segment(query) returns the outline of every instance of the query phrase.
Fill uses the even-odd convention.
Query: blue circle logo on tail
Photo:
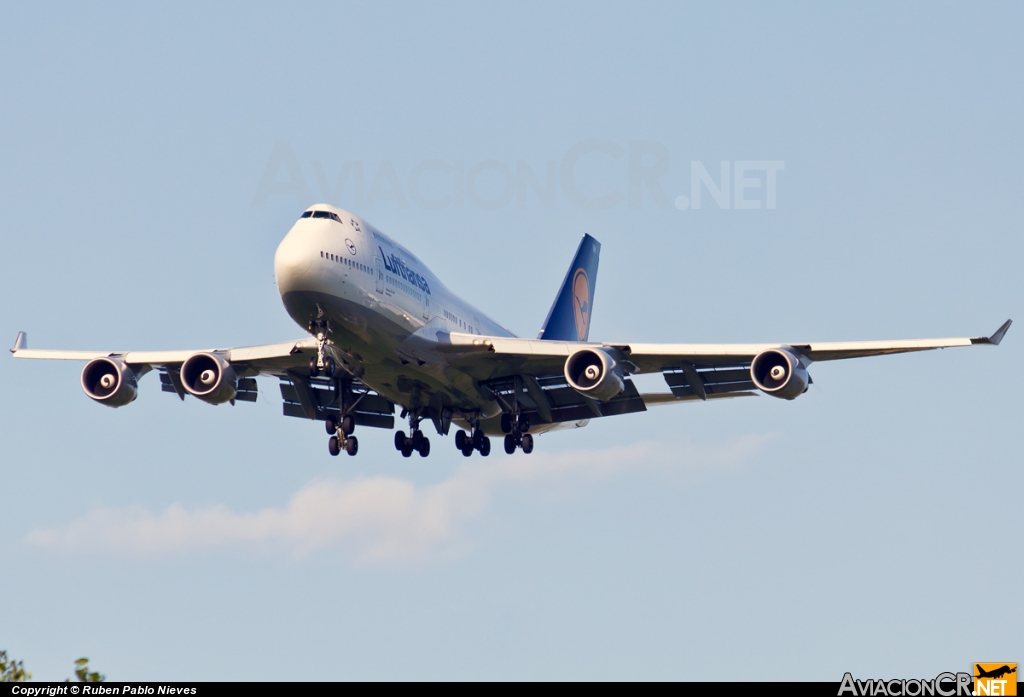
[[[578,341],[585,341],[588,337],[591,312],[591,296],[589,278],[584,268],[578,268],[575,273],[573,281],[574,312]]]

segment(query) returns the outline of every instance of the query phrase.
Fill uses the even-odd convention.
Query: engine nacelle
[[[89,361],[84,368],[81,375],[81,384],[84,391],[90,398],[104,405],[116,408],[127,405],[136,399],[138,390],[137,383],[137,378],[133,370],[122,361],[115,358],[100,357]]]
[[[182,365],[180,375],[183,386],[189,393],[202,400],[212,404],[220,404],[235,399],[237,391],[237,376],[231,364],[222,357],[213,353],[197,353],[188,358]]]
[[[598,401],[608,401],[624,390],[624,378],[620,367],[614,357],[609,351],[598,348],[585,348],[577,351],[569,356],[565,363],[564,374],[568,384],[582,395]]]
[[[794,399],[805,392],[810,382],[810,377],[797,354],[785,348],[768,349],[755,356],[750,369],[752,381],[761,390],[770,396],[790,400]]]

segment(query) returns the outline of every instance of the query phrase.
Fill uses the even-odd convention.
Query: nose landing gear
[[[330,378],[334,376],[337,367],[334,358],[326,355],[327,336],[333,332],[333,325],[327,318],[321,307],[317,305],[318,313],[317,317],[309,322],[309,330],[315,333],[317,341],[317,355],[309,360],[309,371],[310,377],[317,377],[322,372],[326,377]]]

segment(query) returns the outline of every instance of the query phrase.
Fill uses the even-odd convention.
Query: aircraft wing
[[[535,410],[542,421],[554,422],[642,411],[649,405],[753,395],[758,393],[750,372],[751,363],[758,354],[769,349],[786,349],[798,355],[806,366],[814,362],[974,345],[998,345],[1012,323],[1008,319],[992,336],[909,340],[850,342],[806,342],[739,344],[662,344],[615,342],[578,342],[550,341],[453,333],[441,339],[450,362],[493,390],[507,406],[515,397],[526,409]],[[627,375],[623,392],[610,401],[598,402],[584,397],[567,385],[563,371],[567,357],[583,348],[603,349],[613,353],[627,374],[662,373],[671,393],[639,394]]]
[[[366,387],[358,378],[331,379],[309,377],[308,364],[310,358],[317,355],[317,340],[311,337],[289,342],[245,347],[163,351],[77,351],[29,349],[25,333],[21,331],[12,350],[14,358],[89,361],[99,358],[113,359],[129,366],[137,379],[154,369],[159,371],[162,391],[174,393],[183,401],[187,392],[182,382],[181,369],[183,363],[196,354],[214,354],[229,363],[237,376],[237,388],[232,400],[255,402],[258,396],[257,374],[279,378],[285,416],[324,420],[327,415],[337,412],[346,395],[357,403],[349,408],[357,424],[388,429],[393,427],[394,404]]]
[[[1008,319],[992,336],[910,340],[847,342],[808,342],[729,344],[661,344],[618,342],[562,342],[453,333],[449,335],[447,350],[460,357],[454,360],[464,365],[480,364],[480,379],[509,373],[509,367],[525,374],[537,376],[560,372],[566,358],[575,351],[586,347],[611,349],[620,352],[632,366],[630,373],[649,373],[677,369],[683,363],[708,368],[748,363],[759,353],[767,349],[780,348],[793,349],[804,357],[808,363],[814,362],[974,345],[998,345],[1012,323]]]
[[[232,364],[243,367],[243,374],[250,376],[260,374],[273,375],[305,366],[311,354],[316,356],[317,342],[311,337],[290,342],[237,348],[222,348],[191,350],[153,351],[76,351],[37,349],[28,349],[26,334],[22,332],[18,335],[15,345],[11,350],[15,358],[88,361],[97,358],[116,358],[136,368],[163,368],[179,366],[191,356],[198,353],[212,353],[221,355]]]

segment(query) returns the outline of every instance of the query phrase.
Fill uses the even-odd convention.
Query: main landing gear
[[[461,429],[456,432],[455,437],[455,444],[457,449],[460,450],[465,457],[471,456],[474,450],[478,451],[481,455],[485,457],[489,455],[491,450],[491,443],[489,439],[478,426],[473,428],[472,435]]]
[[[513,454],[518,447],[526,454],[532,453],[534,445],[533,436],[528,432],[530,425],[529,416],[522,414],[503,413],[501,419],[501,427],[506,434],[504,438],[504,449],[507,454]]]
[[[326,421],[326,429],[328,434],[333,434],[329,440],[329,451],[332,456],[338,456],[343,449],[350,456],[355,456],[358,451],[358,439],[352,434],[355,427],[355,421],[353,415],[346,415],[342,418],[331,414]]]
[[[400,430],[396,432],[394,442],[396,450],[400,451],[403,456],[407,458],[411,456],[413,452],[418,452],[421,457],[427,457],[430,452],[430,442],[419,427],[421,417],[417,409],[409,412],[410,430],[411,435],[407,436],[404,432]]]

